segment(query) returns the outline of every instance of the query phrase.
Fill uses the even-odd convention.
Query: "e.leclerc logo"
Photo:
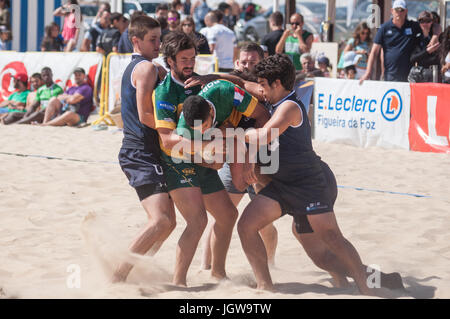
[[[381,101],[381,112],[383,117],[388,121],[394,121],[400,116],[402,109],[403,104],[402,99],[398,91],[394,89],[389,89],[384,95]]]

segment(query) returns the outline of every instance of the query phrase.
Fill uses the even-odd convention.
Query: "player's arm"
[[[217,80],[221,79],[230,81],[234,84],[243,88],[256,98],[261,101],[264,99],[258,86],[258,83],[244,80],[237,76],[224,73],[222,74],[213,74],[193,76],[185,81],[185,88],[187,88],[199,85],[203,86],[208,83]]]
[[[76,104],[81,102],[84,98],[84,96],[79,93],[76,93],[72,95],[68,95],[65,101],[70,104]]]
[[[253,111],[248,117],[252,118],[256,120],[255,127],[258,128],[262,128],[268,122],[270,118],[270,114],[268,110],[260,103],[258,102]]]
[[[299,107],[295,103],[290,101],[286,101],[280,105],[267,123],[261,128],[250,130],[245,133],[245,141],[250,144],[256,144],[259,146],[265,145],[271,142],[281,135],[290,126],[296,126],[303,122],[303,118],[302,113]]]
[[[132,76],[132,81],[136,88],[136,97],[138,114],[140,122],[151,128],[155,128],[155,123],[153,109],[152,95],[158,74],[155,66],[150,62],[145,62],[139,64],[134,72]]]

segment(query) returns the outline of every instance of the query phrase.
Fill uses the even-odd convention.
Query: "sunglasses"
[[[394,9],[396,12],[400,12],[400,13],[405,11],[405,9],[401,8],[396,8]]]
[[[298,22],[292,22],[291,25],[300,25],[300,23]]]
[[[178,19],[175,17],[172,17],[168,18],[168,21],[175,21]]]
[[[184,24],[181,26],[186,27],[191,27],[194,25],[190,24]]]
[[[420,24],[425,23],[429,23],[433,21],[430,19],[419,19],[419,23],[422,23]]]
[[[367,31],[366,32],[362,32],[359,34],[364,35],[368,35],[371,33]]]

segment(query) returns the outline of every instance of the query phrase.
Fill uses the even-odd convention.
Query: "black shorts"
[[[325,213],[333,211],[335,201],[337,197],[337,186],[335,177],[333,173],[326,163],[320,160],[320,165],[317,172],[312,176],[304,179],[300,178],[296,181],[292,181],[288,183],[275,178],[263,189],[258,193],[276,201],[280,204],[283,215],[287,214],[293,216],[297,232],[300,233],[310,233],[314,231],[309,223],[307,216]]]
[[[163,173],[163,169],[160,163],[160,159],[152,153],[143,150],[135,149],[129,149],[121,148],[118,157],[121,168],[127,177],[131,186],[135,188],[140,200],[142,200],[151,195],[161,193],[168,193],[166,180]]]

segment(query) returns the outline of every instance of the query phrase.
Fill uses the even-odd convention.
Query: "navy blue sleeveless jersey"
[[[270,111],[271,116],[284,101],[291,101],[297,104],[302,113],[302,123],[295,127],[291,126],[286,129],[279,137],[278,141],[279,147],[279,154],[280,164],[281,168],[285,164],[294,164],[294,162],[299,169],[308,168],[312,165],[314,165],[320,161],[320,159],[313,150],[311,138],[311,128],[306,110],[303,104],[297,96],[294,91],[277,103],[273,105]]]
[[[271,149],[278,145],[279,151],[279,162],[278,171],[270,176],[272,180],[266,187],[261,190],[260,194],[279,202],[283,214],[293,215],[297,233],[307,233],[313,231],[304,215],[325,213],[332,211],[337,194],[337,187],[334,175],[330,168],[320,158],[313,150],[311,138],[311,128],[305,107],[293,92],[272,107],[271,114],[273,114],[282,103],[289,100],[295,102],[301,110],[303,118],[302,123],[295,127],[291,126],[280,135],[277,142],[272,142]],[[272,165],[276,158],[271,158]]]
[[[121,113],[124,126],[123,130],[124,136],[122,144],[122,148],[127,149],[135,149],[144,150],[148,152],[154,153],[154,155],[159,156],[160,150],[157,131],[140,122],[138,113],[136,97],[136,89],[132,82],[132,74],[137,65],[141,63],[149,60],[138,54],[132,54],[132,60],[125,70],[122,78],[121,91]],[[158,80],[155,86],[157,86]]]

